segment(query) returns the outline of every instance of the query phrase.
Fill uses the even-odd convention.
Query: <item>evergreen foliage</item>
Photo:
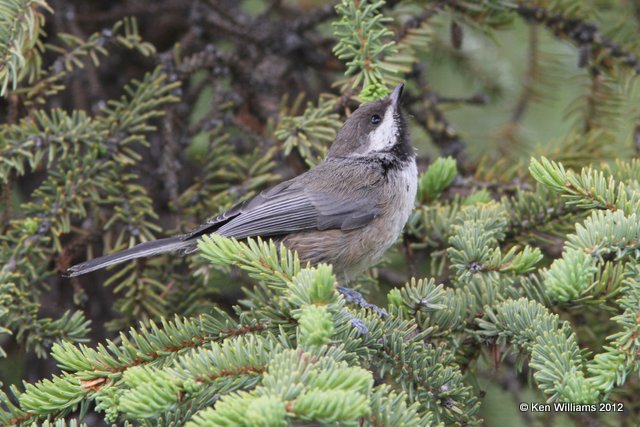
[[[0,11],[0,61],[0,95],[5,95],[8,89],[15,89],[18,82],[28,75],[32,77],[40,65],[41,61],[39,49],[42,45],[39,38],[45,19],[42,10],[52,11],[45,0],[11,0],[2,3]]]
[[[521,402],[621,403],[625,412],[566,414],[570,421],[595,420],[615,426],[640,415],[638,376],[640,365],[640,92],[638,88],[640,8],[626,1],[396,1],[340,0],[334,4],[257,1],[247,2],[114,2],[97,11],[65,1],[0,0],[0,221],[0,363],[19,372],[2,376],[0,419],[2,425],[80,426],[98,418],[111,425],[172,426],[362,426],[493,425],[495,413]],[[418,148],[420,173],[415,207],[400,241],[380,265],[348,284],[327,265],[303,265],[295,252],[260,238],[241,241],[211,235],[200,238],[197,254],[138,260],[78,279],[61,277],[72,263],[185,230],[272,185],[321,162],[343,121],[360,102],[382,97],[398,82],[407,82],[404,102],[413,142]],[[495,394],[501,385],[516,397],[496,409]],[[575,90],[560,91],[565,74],[576,78]],[[565,104],[565,120],[558,120],[557,100]],[[509,52],[508,36],[516,39],[518,53]],[[43,363],[52,359],[58,366],[53,372]],[[540,414],[551,426],[554,414]]]

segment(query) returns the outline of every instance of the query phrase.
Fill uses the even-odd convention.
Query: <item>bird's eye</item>
[[[376,125],[380,123],[382,119],[381,118],[378,114],[373,114],[375,115],[372,115],[370,120],[371,124],[372,124]]]

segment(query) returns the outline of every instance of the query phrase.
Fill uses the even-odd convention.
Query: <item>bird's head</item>
[[[345,122],[338,134],[328,153],[328,158],[335,157],[365,157],[382,153],[388,153],[402,157],[408,157],[413,154],[413,150],[408,140],[405,122],[400,109],[400,100],[404,86],[400,84],[387,96],[379,100],[364,104],[357,108]]]

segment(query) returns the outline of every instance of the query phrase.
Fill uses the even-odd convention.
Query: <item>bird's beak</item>
[[[401,84],[397,85],[390,95],[389,94],[390,101],[391,99],[391,104],[395,110],[398,110],[400,99],[403,91],[404,85],[402,82]]]

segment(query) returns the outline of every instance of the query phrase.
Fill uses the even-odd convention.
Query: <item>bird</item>
[[[414,206],[418,180],[415,150],[411,144],[406,123],[400,105],[404,84],[399,84],[390,94],[380,99],[360,105],[346,120],[333,141],[324,160],[304,173],[270,188],[218,215],[187,233],[142,243],[128,249],[81,263],[67,269],[66,276],[74,277],[126,261],[175,251],[183,255],[195,252],[199,238],[212,233],[241,240],[254,237],[269,238],[296,252],[303,263],[327,263],[332,265],[334,273],[349,281],[378,261],[400,235]]]

